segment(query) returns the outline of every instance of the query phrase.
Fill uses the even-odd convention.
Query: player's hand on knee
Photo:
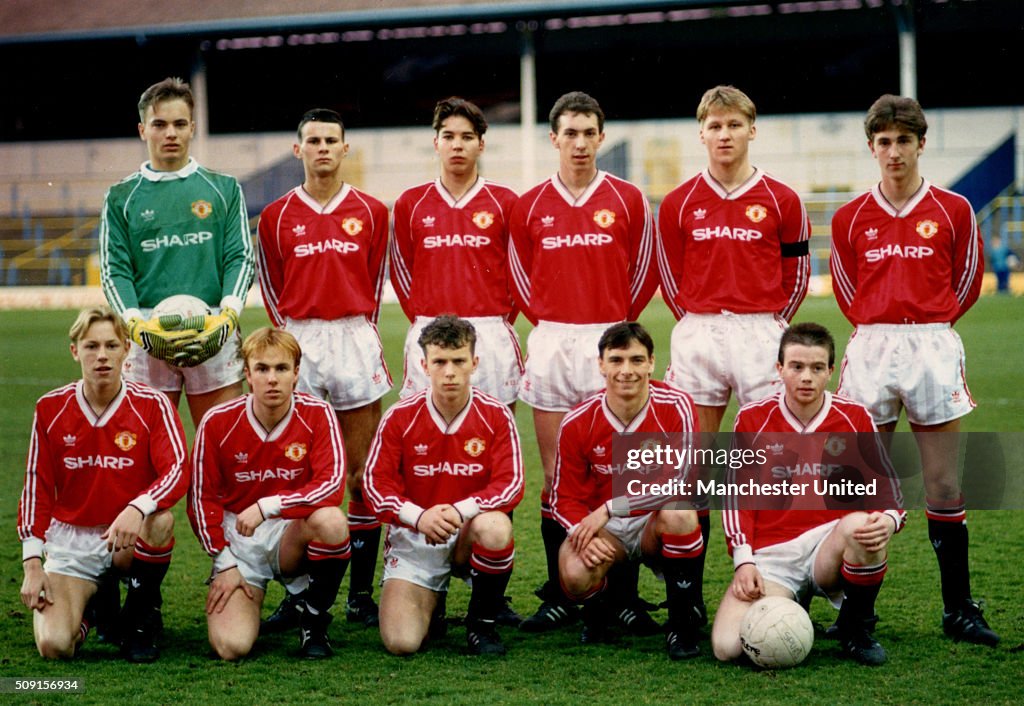
[[[582,553],[599,531],[603,529],[609,520],[610,515],[606,505],[602,505],[590,513],[574,527],[570,539],[571,545],[577,553]]]
[[[113,552],[133,548],[141,531],[144,520],[143,512],[134,505],[129,504],[124,508],[101,536],[106,542],[108,551]]]
[[[253,503],[239,514],[236,519],[236,529],[241,536],[249,537],[253,536],[255,530],[266,520],[258,503]]]
[[[598,535],[593,537],[580,554],[582,560],[585,566],[589,569],[594,569],[603,564],[608,563],[613,563],[616,559],[616,551],[614,546],[605,537]]]
[[[42,568],[42,562],[40,558],[32,558],[24,561],[24,578],[20,592],[22,603],[29,609],[42,611],[49,605],[53,605],[52,593],[48,576]]]
[[[245,580],[236,566],[224,570],[216,574],[210,584],[206,605],[206,614],[221,613],[225,609],[231,597],[236,590],[242,590],[250,600],[254,600],[254,593],[249,585]]]
[[[896,528],[894,520],[890,516],[880,512],[872,512],[866,522],[855,530],[852,535],[855,541],[863,547],[867,552],[876,553],[883,550],[887,545]]]
[[[415,529],[423,534],[430,544],[442,544],[448,541],[453,534],[458,530],[458,526],[446,511],[450,510],[458,514],[450,504],[439,504],[428,509],[423,512],[417,522]]]
[[[745,601],[754,601],[765,595],[763,578],[755,565],[750,563],[740,565],[735,571],[730,589],[735,597]]]

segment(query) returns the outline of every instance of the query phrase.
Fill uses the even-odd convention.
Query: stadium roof
[[[484,19],[488,17],[576,12],[590,14],[608,11],[625,11],[636,7],[743,5],[751,4],[754,0],[727,2],[716,0],[442,0],[290,0],[211,0],[201,3],[145,2],[129,3],[119,0],[6,0],[0,7],[0,42],[43,41],[242,30],[254,31],[307,27],[320,25],[398,23],[472,17]]]

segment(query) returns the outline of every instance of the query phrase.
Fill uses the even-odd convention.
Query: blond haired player
[[[18,510],[18,530],[22,545],[24,580],[20,591],[23,604],[32,610],[35,642],[43,658],[71,658],[89,631],[87,606],[104,580],[123,572],[130,580],[121,618],[123,655],[132,662],[153,662],[160,654],[155,641],[162,626],[160,586],[169,566],[174,545],[172,508],[188,488],[188,456],[181,422],[165,395],[144,385],[123,380],[122,367],[130,347],[126,325],[109,307],[82,310],[70,330],[71,356],[81,365],[82,379],[47,393],[36,404],[24,486]]]

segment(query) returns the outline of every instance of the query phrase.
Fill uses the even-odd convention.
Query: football
[[[178,294],[166,298],[157,304],[152,313],[153,318],[170,315],[178,315],[184,318],[207,315],[211,313],[210,309],[200,298],[185,294]]]
[[[754,663],[763,668],[774,669],[795,666],[805,659],[813,645],[814,635],[813,625],[806,611],[796,601],[780,596],[769,596],[754,602],[745,614],[740,627],[740,639],[743,650]]]

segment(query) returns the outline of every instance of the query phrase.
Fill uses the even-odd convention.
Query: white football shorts
[[[959,335],[947,324],[903,325],[859,325],[850,337],[841,366],[838,393],[864,404],[878,425],[897,421],[902,408],[906,408],[908,422],[924,425],[937,425],[959,418],[969,413],[976,405],[967,388],[964,347]]]
[[[528,354],[518,397],[531,407],[545,411],[567,412],[589,396],[604,389],[606,383],[600,372],[599,363],[598,342],[601,336],[614,322],[593,324],[570,324],[541,321],[528,336]]]
[[[391,579],[400,579],[436,592],[447,592],[452,572],[452,559],[459,536],[458,532],[452,535],[446,543],[435,545],[429,544],[424,534],[402,526],[388,526],[385,538],[383,555],[384,565],[381,584]]]
[[[779,391],[781,384],[775,367],[781,337],[788,324],[773,314],[699,314],[687,313],[676,323],[671,335],[671,359],[664,378],[665,382],[690,394],[696,405],[715,407],[727,406],[732,390],[740,406],[769,396]]]
[[[232,553],[238,561],[238,570],[247,583],[264,591],[271,579],[282,580],[280,565],[280,545],[285,532],[293,520],[280,518],[267,519],[257,527],[252,537],[246,537],[239,534],[236,529],[237,514],[225,510],[223,524],[224,536],[230,547]]]
[[[522,356],[518,337],[512,325],[504,317],[495,316],[491,317],[466,317],[476,330],[477,338],[474,351],[479,358],[479,365],[472,377],[471,384],[506,404],[516,401],[523,370]],[[399,397],[404,398],[429,387],[429,380],[422,366],[423,352],[417,342],[422,330],[434,318],[428,317],[417,317],[408,331],[405,342],[404,355],[404,378]]]
[[[836,519],[813,528],[791,540],[759,549],[753,555],[754,563],[764,579],[780,585],[791,591],[798,602],[807,593],[826,597],[837,610],[842,603],[843,593],[841,588],[832,593],[826,593],[816,582],[814,576],[814,567],[817,555],[824,541],[840,521]]]
[[[46,572],[70,576],[99,583],[101,577],[112,568],[113,553],[107,550],[107,541],[101,538],[106,526],[76,526],[53,519],[45,534],[44,550],[46,557],[44,568]]]
[[[123,369],[124,377],[129,381],[145,383],[163,392],[179,392],[183,389],[188,394],[206,394],[234,384],[244,379],[244,368],[241,353],[242,338],[240,330],[236,329],[235,333],[214,357],[195,367],[177,367],[148,354],[138,345],[132,344]],[[143,309],[143,318],[148,319],[152,313],[152,309]],[[220,308],[212,308],[216,314]]]
[[[362,407],[381,398],[391,389],[392,381],[386,365],[377,328],[363,316],[354,316],[330,321],[317,319],[298,320],[287,319],[285,329],[296,337],[302,349],[302,356],[296,389],[329,400],[333,408],[340,411]]]
[[[650,520],[654,517],[654,513],[632,517],[611,517],[604,528],[623,544],[628,558],[633,559],[641,556],[641,545],[644,532]]]

